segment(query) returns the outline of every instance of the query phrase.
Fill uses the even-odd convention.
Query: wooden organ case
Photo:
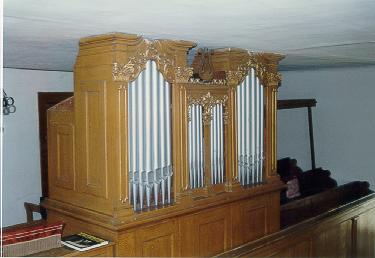
[[[220,49],[208,51],[198,50],[191,68],[187,64],[187,52],[197,45],[193,42],[169,40],[148,40],[136,35],[114,33],[85,38],[80,41],[80,47],[74,70],[74,96],[52,107],[48,112],[49,196],[43,203],[50,221],[63,220],[66,224],[64,235],[84,231],[115,241],[115,256],[211,256],[279,230],[279,193],[283,186],[276,172],[276,98],[280,77],[277,67],[282,55],[267,53],[254,53],[241,49]]]

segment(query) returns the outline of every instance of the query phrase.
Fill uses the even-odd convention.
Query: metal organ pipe
[[[199,106],[199,115],[198,120],[200,133],[199,148],[198,152],[200,156],[200,165],[199,163],[200,171],[200,176],[201,188],[204,184],[204,147],[203,140],[204,142],[203,131],[203,110],[202,106]]]
[[[189,111],[188,132],[188,138],[189,162],[189,176],[191,190],[192,189],[204,186],[204,152],[203,121],[202,119],[203,115],[203,109],[201,105],[191,104],[189,107]]]
[[[260,85],[260,138],[259,136],[260,142],[260,172],[261,170],[259,181],[262,182],[263,180],[263,168],[264,152],[263,147],[264,149],[264,89],[263,85]]]
[[[153,154],[152,158],[153,162],[153,170],[155,170],[155,173],[153,173],[153,178],[154,198],[154,205],[157,206],[158,204],[159,183],[159,179],[157,171],[158,171],[160,175],[160,170],[159,147],[159,126],[160,122],[158,114],[159,98],[160,90],[159,92],[159,87],[152,87],[152,112],[153,110],[152,118],[152,122],[153,126],[152,126],[153,150]],[[152,77],[155,82],[159,84],[160,77],[157,69],[153,67],[152,72]],[[156,63],[150,63],[154,66]]]
[[[164,93],[164,81],[163,77],[159,74],[159,81],[157,87],[159,88],[160,96],[159,109],[161,125],[160,130],[160,157],[161,167],[160,174],[161,194],[162,204],[165,204],[165,190],[164,169],[166,165],[165,158],[166,155],[165,150],[166,145],[165,144],[166,140],[165,133],[164,122],[166,118],[165,113],[165,106],[164,104],[166,100],[166,97]]]
[[[241,83],[242,91],[242,97],[241,95],[242,101],[242,106],[241,110],[242,124],[243,125],[242,132],[243,141],[242,148],[242,157],[243,161],[242,163],[243,169],[242,167],[243,173],[243,181],[245,185],[247,181],[248,168],[247,170],[247,148],[248,150],[247,143],[247,136],[248,138],[247,131],[248,127],[247,120],[247,113],[248,99],[246,98],[247,94],[246,80],[245,80]]]
[[[218,136],[218,149],[219,157],[218,155],[219,161],[218,160],[219,173],[219,183],[223,183],[224,181],[224,176],[223,178],[224,172],[224,156],[223,139],[224,135],[223,124],[223,107],[220,103],[220,105],[218,105],[218,127],[219,131]]]
[[[259,101],[260,97],[260,87],[259,80],[260,79],[256,78],[256,103],[255,101],[256,109],[256,155],[255,153],[256,159],[255,163],[256,167],[256,183],[258,183],[260,178],[260,166],[259,168],[260,155],[260,111]]]
[[[241,117],[242,109],[242,97],[241,97],[243,93],[242,90],[242,84],[237,86],[237,142],[238,162],[238,175],[240,183],[243,184],[243,174],[242,155],[242,143],[243,145],[242,136],[242,121]]]
[[[190,120],[191,126],[191,141],[192,139],[191,146],[192,150],[191,161],[190,173],[192,174],[192,183],[191,181],[192,186],[190,187],[195,188],[196,188],[196,173],[197,169],[196,160],[196,137],[197,139],[196,130],[196,111],[196,105],[192,105],[191,108],[191,122]]]
[[[144,103],[145,107],[145,134],[145,175],[146,201],[147,205],[149,208],[151,199],[150,192],[150,188],[149,175],[151,172],[151,150],[150,146],[151,142],[151,116],[152,112],[150,103],[151,101],[151,78],[152,74],[151,66],[151,62],[146,62],[146,70],[144,71],[145,77],[144,83],[145,93]]]
[[[144,139],[143,134],[144,136],[143,127],[143,119],[144,121],[143,115],[144,114],[143,107],[143,97],[144,99],[143,93],[144,91],[143,86],[144,88],[143,81],[144,73],[142,72],[139,77],[138,86],[137,84],[135,88],[137,92],[137,100],[138,110],[139,114],[142,114],[138,119],[138,163],[139,167],[138,168],[139,180],[138,184],[139,188],[139,201],[140,209],[144,208],[143,207],[143,187],[144,183],[143,176],[144,171],[143,152],[143,143]]]
[[[246,113],[246,160],[245,158],[246,166],[246,184],[250,184],[251,168],[251,150],[250,146],[251,140],[250,142],[251,134],[251,113],[250,106],[251,108],[250,89],[250,78],[251,77],[247,76],[244,81],[245,85],[245,92],[244,92],[246,100],[246,109],[245,107]]]
[[[255,87],[256,78],[255,71],[252,67],[251,70],[251,118],[251,157],[252,179],[252,183],[256,182],[255,181],[255,138],[255,125],[256,121],[255,104]]]
[[[193,175],[192,171],[193,167],[192,154],[193,156],[192,136],[192,112],[193,106],[191,105],[189,105],[189,112],[188,131],[188,140],[189,158],[189,166],[190,170],[189,173],[189,177],[190,187],[193,188]]]
[[[254,163],[255,169],[255,182],[259,181],[258,180],[258,164],[259,144],[258,139],[259,141],[259,116],[258,103],[259,99],[258,82],[258,78],[255,78],[255,97],[254,101],[255,105],[255,154],[254,152],[255,159]]]
[[[211,156],[210,154],[211,162],[211,183],[215,184],[224,183],[224,150],[223,146],[224,146],[223,142],[224,137],[223,122],[223,104],[217,104],[212,107],[212,117],[210,130],[211,138]]]
[[[212,109],[212,120],[210,129],[211,135],[211,182],[212,184],[216,184],[216,167],[217,161],[216,157],[217,153],[216,142],[216,133],[217,135],[216,128],[216,107],[215,105]]]
[[[196,178],[197,187],[200,187],[201,183],[200,181],[201,177],[200,176],[201,172],[200,163],[200,157],[199,152],[201,135],[200,134],[201,132],[199,126],[200,125],[199,120],[200,116],[199,112],[200,110],[199,106],[195,106],[195,118],[197,119],[195,122],[195,129],[196,133],[195,144],[196,149],[194,153],[194,154],[196,157],[196,168],[197,174],[196,173],[197,180]]]
[[[136,211],[151,207],[151,205],[158,206],[160,203],[171,202],[171,178],[173,174],[171,160],[171,137],[170,92],[169,85],[163,78],[161,73],[157,71],[157,67],[155,61],[148,61],[146,64],[146,69],[140,73],[139,77],[134,81],[129,83],[129,122],[128,126],[129,138],[129,176],[131,183],[131,203]],[[162,193],[160,198],[160,188]]]
[[[238,161],[238,174],[239,182],[243,185],[250,185],[260,183],[263,181],[263,159],[264,117],[264,92],[263,87],[260,83],[259,78],[256,76],[255,69],[251,68],[249,73],[241,84],[237,86],[237,127]]]
[[[167,139],[166,143],[167,149],[166,154],[167,162],[167,166],[166,168],[167,172],[166,176],[167,180],[167,197],[168,203],[171,203],[171,182],[172,184],[171,178],[173,174],[172,169],[172,158],[171,160],[172,153],[171,149],[172,149],[171,139],[172,135],[171,130],[171,101],[170,86],[168,82],[164,80],[164,86],[166,98],[165,104],[166,106],[165,111],[166,109],[166,139]]]

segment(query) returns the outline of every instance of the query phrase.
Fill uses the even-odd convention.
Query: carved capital
[[[227,74],[227,81],[231,84],[237,85],[241,83],[245,78],[248,73],[248,69],[244,70],[243,67],[238,67],[240,68],[236,71],[228,71]]]
[[[204,95],[194,96],[188,96],[188,106],[193,105],[201,105],[203,110],[203,123],[208,126],[211,122],[212,118],[212,109],[215,105],[220,104],[222,105],[224,110],[223,115],[223,117],[225,124],[228,117],[227,110],[227,104],[228,96],[224,95],[222,96],[218,96],[212,95],[209,91],[208,93]],[[188,118],[190,122],[190,115],[188,112],[189,115]]]
[[[183,83],[188,82],[193,75],[193,68],[187,67],[176,67],[175,70],[175,82],[178,83]]]
[[[113,63],[112,70],[112,77],[114,81],[124,81],[129,82],[135,80],[139,75],[145,68],[148,60],[151,60],[155,62],[159,71],[161,72],[165,79],[169,82],[188,82],[190,78],[194,74],[192,68],[186,67],[180,67],[175,65],[175,56],[166,52],[167,44],[165,41],[154,40],[152,41],[144,39],[140,44],[137,50],[135,55],[129,58],[129,61],[125,64]]]
[[[268,53],[251,53],[252,58],[256,64],[255,68],[257,75],[258,76],[260,80],[262,85],[266,87],[269,86],[278,85],[281,80],[281,75],[277,70],[278,62],[284,57],[281,55],[274,54]]]
[[[248,56],[239,64],[236,70],[230,71],[227,72],[227,80],[231,83],[235,85],[242,83],[242,82],[248,74],[249,71],[252,67],[255,71],[256,75],[259,79],[261,84],[264,86],[278,85],[281,80],[281,74],[277,72],[277,65],[282,56],[273,54],[265,53],[256,53],[248,52]]]

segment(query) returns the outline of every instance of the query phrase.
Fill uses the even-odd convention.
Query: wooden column
[[[264,101],[265,105],[264,120],[265,118],[264,139],[264,155],[265,159],[264,166],[264,174],[267,182],[280,181],[279,177],[277,174],[277,137],[276,133],[277,127],[277,94],[281,76],[277,71],[279,61],[285,57],[281,55],[266,53],[262,53],[260,54],[255,54],[254,58],[257,64],[256,71],[264,88],[265,92]]]
[[[227,143],[226,147],[228,151],[228,157],[226,169],[226,191],[233,191],[235,187],[239,187],[238,177],[237,148],[237,141],[236,118],[236,84],[231,84],[229,89],[228,108],[228,121],[226,126],[227,130]]]

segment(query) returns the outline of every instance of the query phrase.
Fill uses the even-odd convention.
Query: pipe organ
[[[51,108],[48,112],[49,196],[43,203],[50,221],[63,220],[66,224],[65,234],[85,231],[115,242],[115,254],[119,256],[210,256],[279,230],[279,193],[283,186],[276,173],[276,96],[280,78],[277,67],[283,55],[268,53],[255,53],[242,49],[217,49],[209,51],[199,49],[190,68],[187,64],[187,52],[197,44],[188,41],[168,40],[150,40],[131,34],[114,33],[81,39],[79,51],[74,70],[74,96]]]

